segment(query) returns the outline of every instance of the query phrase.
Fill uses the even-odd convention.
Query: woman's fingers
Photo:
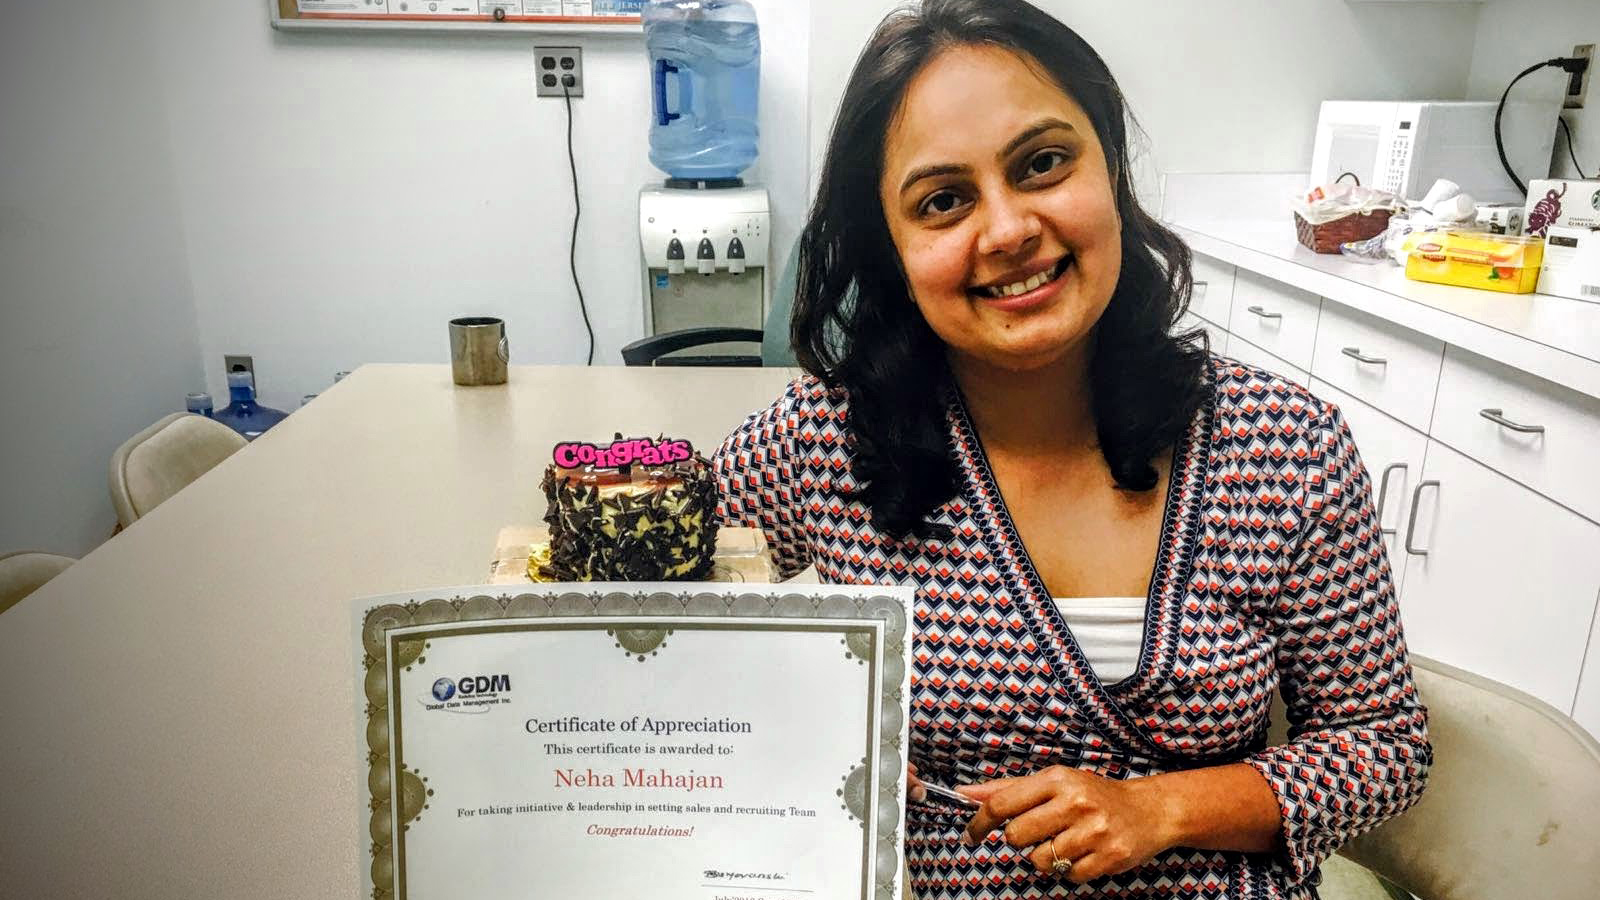
[[[915,764],[908,762],[907,769],[907,790],[908,796],[911,801],[920,803],[926,801],[926,790],[917,774],[918,770]]]
[[[963,787],[962,792],[982,801],[983,805],[968,823],[963,840],[970,846],[980,843],[991,831],[1007,827],[1006,823],[1051,800],[1066,786],[1058,766],[1033,775]],[[1048,827],[1046,817],[1029,820],[1021,827],[1038,840],[1046,833],[1038,830]],[[1027,846],[1020,838],[1013,840],[1014,832],[1007,830],[1006,841],[1017,847]],[[1058,832],[1067,823],[1063,822],[1047,833]]]
[[[1035,847],[1058,835],[1070,826],[1071,822],[1065,811],[1065,805],[1052,797],[1043,802],[1011,818],[1000,826],[1003,841],[1016,849]]]

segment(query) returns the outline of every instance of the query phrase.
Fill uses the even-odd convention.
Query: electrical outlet
[[[225,373],[230,373],[241,369],[250,372],[254,379],[253,357],[249,355],[225,355]]]
[[[1590,64],[1583,73],[1570,76],[1567,92],[1564,104],[1565,108],[1580,109],[1584,107],[1586,92],[1591,73],[1595,65],[1594,57],[1595,49],[1595,44],[1583,44],[1574,47],[1572,55],[1590,60]]]
[[[565,96],[582,97],[584,93],[584,84],[582,62],[582,49],[578,47],[534,47],[536,96],[561,98]]]

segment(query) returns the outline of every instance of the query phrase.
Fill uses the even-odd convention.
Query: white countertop
[[[1336,255],[1315,254],[1298,243],[1287,211],[1281,221],[1226,221],[1185,219],[1168,223],[1194,250],[1455,345],[1600,399],[1600,304],[1537,294],[1514,295],[1407,280],[1401,268],[1387,263],[1367,265]]]
[[[484,583],[501,526],[538,521],[545,506],[538,484],[553,445],[563,439],[605,439],[612,433],[684,436],[709,455],[746,414],[768,404],[797,372],[784,369],[514,367],[506,387],[455,388],[447,366],[365,366],[0,617],[0,896],[23,898],[325,898],[358,896],[361,869],[370,863],[362,808],[366,761],[355,715],[357,649],[351,634],[350,603],[357,597],[431,587]]]

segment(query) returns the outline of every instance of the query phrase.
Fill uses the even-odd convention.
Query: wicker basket
[[[1294,213],[1298,242],[1319,254],[1339,254],[1341,244],[1353,241],[1367,240],[1383,232],[1387,228],[1392,212],[1388,210],[1377,210],[1364,214],[1354,214],[1313,226],[1299,214]]]

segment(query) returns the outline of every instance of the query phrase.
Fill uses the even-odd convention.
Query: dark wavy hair
[[[1160,480],[1152,460],[1174,444],[1205,398],[1208,349],[1203,333],[1171,334],[1192,293],[1191,254],[1182,241],[1141,208],[1132,189],[1128,151],[1129,118],[1122,93],[1100,55],[1071,28],[1023,0],[929,0],[889,15],[871,38],[851,73],[830,138],[814,205],[800,239],[797,293],[790,335],[800,365],[830,387],[846,390],[854,448],[855,497],[869,507],[879,533],[895,538],[943,533],[928,517],[959,492],[960,469],[948,443],[944,399],[936,389],[949,375],[945,346],[914,306],[878,193],[887,136],[910,82],[939,52],[957,45],[995,46],[1015,53],[1051,78],[1084,109],[1105,151],[1121,218],[1122,256],[1118,287],[1098,324],[1089,373],[1098,444],[1120,489],[1150,491]]]

